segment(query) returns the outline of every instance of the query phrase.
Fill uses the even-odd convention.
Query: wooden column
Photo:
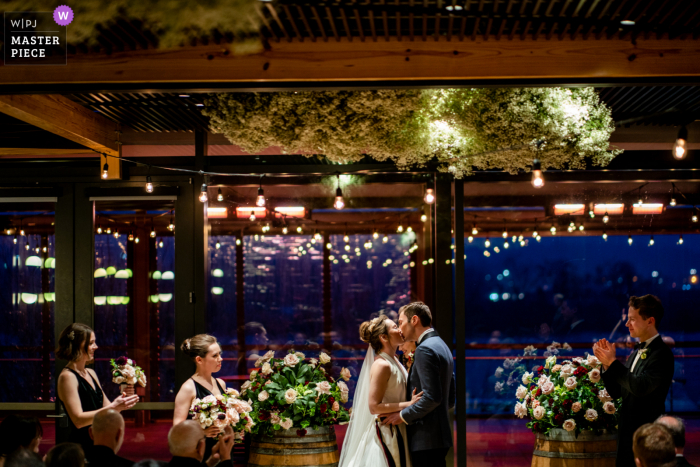
[[[454,183],[454,214],[453,221],[455,253],[454,274],[454,281],[455,285],[454,296],[455,324],[455,362],[456,396],[455,412],[457,444],[455,446],[457,453],[457,466],[466,466],[466,344],[465,340],[466,324],[465,292],[464,288],[465,282],[464,237],[464,180],[456,179]]]
[[[452,348],[453,338],[452,310],[453,304],[453,277],[451,260],[452,256],[451,245],[452,240],[451,225],[452,221],[451,182],[451,174],[436,174],[435,191],[436,195],[435,208],[435,232],[433,256],[434,260],[433,269],[435,273],[433,282],[434,292],[434,305],[431,309],[433,316],[433,326],[448,345]]]

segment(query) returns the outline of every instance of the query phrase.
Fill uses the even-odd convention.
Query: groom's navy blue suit
[[[625,364],[616,359],[602,374],[604,384],[610,396],[615,399],[622,398],[622,403],[619,410],[618,453],[616,461],[616,467],[635,467],[635,462],[632,448],[634,432],[641,426],[647,423],[652,423],[665,412],[665,400],[671,384],[674,370],[674,359],[672,351],[663,341],[660,335],[649,343],[646,352],[646,358],[638,360],[633,372],[630,369],[639,350],[637,349],[630,355]]]
[[[456,386],[453,370],[454,365],[452,353],[446,344],[435,331],[431,331],[418,343],[414,356],[414,362],[409,372],[406,399],[411,400],[412,391],[416,388],[416,393],[424,392],[419,402],[401,411],[401,418],[406,422],[410,448],[414,466],[432,465],[430,466],[444,465],[445,456],[453,444],[453,430],[449,421],[448,410],[455,405]],[[425,465],[423,459],[430,459],[429,463]]]

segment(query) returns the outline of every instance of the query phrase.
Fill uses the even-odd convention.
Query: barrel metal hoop
[[[600,435],[596,435],[589,431],[582,431],[577,438],[573,432],[568,432],[561,429],[552,429],[547,436],[541,433],[537,433],[536,437],[537,439],[554,441],[573,442],[604,441],[616,441],[618,437],[617,433],[605,433]]]
[[[329,446],[323,448],[301,449],[279,449],[259,448],[251,447],[251,454],[278,455],[304,455],[311,454],[309,455],[318,454],[332,452],[337,452],[337,446]]]
[[[274,437],[261,437],[254,439],[254,443],[255,442],[274,444],[304,444],[329,441],[336,442],[336,437],[334,433],[333,434],[322,436],[309,436],[292,438]]]
[[[617,452],[602,452],[580,453],[565,453],[548,451],[534,450],[533,455],[538,457],[553,458],[576,459],[584,459],[607,458],[613,458],[617,457]]]

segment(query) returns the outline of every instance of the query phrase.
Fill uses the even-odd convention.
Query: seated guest
[[[166,467],[168,463],[150,459],[144,459],[134,464],[133,467]]]
[[[125,427],[124,420],[120,413],[111,409],[99,411],[94,417],[92,426],[89,429],[89,433],[95,445],[86,449],[86,458],[89,463],[95,465],[99,465],[103,467],[132,467],[134,462],[117,455],[122,445],[124,439]]]
[[[6,458],[21,447],[33,452],[38,453],[39,449],[39,444],[42,439],[43,433],[41,425],[39,421],[36,417],[25,417],[13,414],[6,417],[0,424],[0,467],[4,465]]]
[[[658,423],[646,424],[637,429],[633,438],[633,450],[637,467],[676,467],[676,458],[675,449],[672,436],[668,429]]]
[[[170,467],[202,467],[206,443],[205,433],[198,422],[191,420],[186,420],[172,427],[168,435],[168,445],[173,458],[166,466]],[[233,429],[227,426],[221,439],[212,449],[212,455],[205,464],[210,466],[217,465],[221,467],[232,467],[231,452],[234,442]]]
[[[685,438],[685,423],[681,418],[669,415],[662,415],[655,423],[665,426],[668,429],[672,436],[675,448],[677,467],[693,467],[684,456]]]
[[[20,447],[7,457],[4,466],[7,467],[44,467],[44,464],[38,455],[38,454],[26,448]]]
[[[58,444],[49,450],[45,458],[46,467],[85,467],[85,458],[83,449],[79,444],[66,442]]]

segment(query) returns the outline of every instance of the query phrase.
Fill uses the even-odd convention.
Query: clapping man
[[[603,339],[594,344],[594,354],[601,361],[604,370],[602,376],[606,390],[613,399],[622,398],[622,405],[619,412],[617,467],[635,467],[635,458],[633,452],[633,437],[636,430],[646,423],[653,423],[665,410],[665,400],[671,384],[674,368],[674,358],[671,349],[666,345],[658,334],[657,327],[664,314],[664,309],[658,298],[652,295],[647,295],[640,297],[630,296],[627,324],[631,337],[639,339],[639,343],[635,345],[635,349],[624,364],[616,359],[616,350],[614,345]]]

